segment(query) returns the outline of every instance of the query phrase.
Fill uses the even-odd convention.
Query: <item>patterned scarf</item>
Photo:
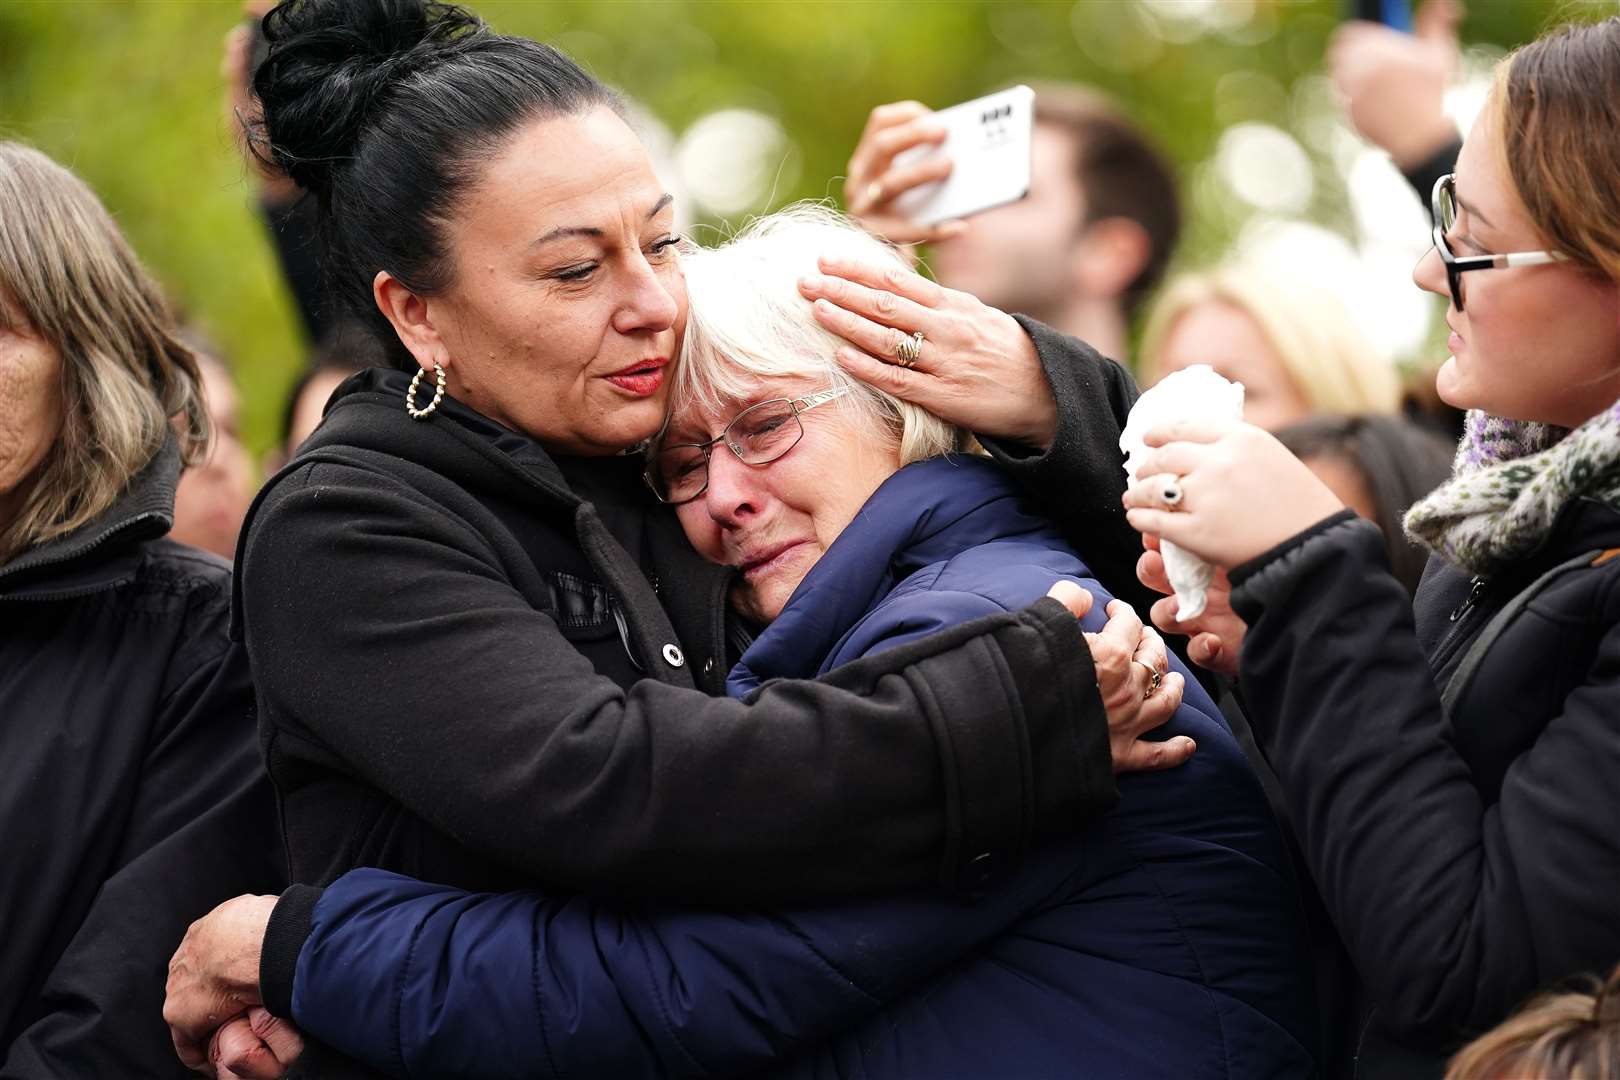
[[[1590,497],[1620,508],[1620,405],[1619,401],[1573,430],[1545,424],[1505,420],[1474,410],[1467,415],[1464,434],[1454,463],[1452,479],[1412,507],[1404,519],[1407,534],[1448,561],[1476,574],[1490,575],[1536,551],[1545,542],[1560,510],[1579,497]]]

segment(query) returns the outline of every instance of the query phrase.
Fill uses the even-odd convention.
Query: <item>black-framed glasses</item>
[[[1562,253],[1548,250],[1460,257],[1451,252],[1446,238],[1455,225],[1458,215],[1458,204],[1455,191],[1455,173],[1439,177],[1433,189],[1431,201],[1434,246],[1446,270],[1450,295],[1455,308],[1460,312],[1465,310],[1461,275],[1469,271],[1530,266],[1566,261],[1569,257]]]
[[[750,466],[763,466],[781,458],[802,439],[804,432],[799,416],[804,412],[849,393],[850,389],[846,387],[817,392],[795,399],[773,399],[757,403],[739,412],[716,438],[702,444],[679,444],[657,447],[650,452],[644,478],[656,497],[666,504],[677,505],[692,501],[704,493],[708,485],[710,456],[717,444],[723,444],[743,463]]]

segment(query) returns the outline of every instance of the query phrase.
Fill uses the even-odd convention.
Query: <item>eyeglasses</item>
[[[1455,191],[1455,173],[1440,178],[1434,186],[1431,201],[1434,246],[1445,267],[1452,302],[1459,312],[1465,310],[1461,275],[1466,272],[1487,269],[1531,266],[1566,261],[1569,257],[1563,253],[1552,251],[1540,251],[1458,257],[1451,252],[1445,236],[1454,228],[1458,215],[1458,204]]]
[[[818,392],[795,399],[773,399],[758,403],[738,413],[715,439],[699,444],[677,444],[659,448],[650,455],[644,479],[660,501],[672,505],[687,503],[701,496],[708,487],[710,457],[716,444],[724,444],[743,464],[762,467],[784,456],[802,439],[804,432],[799,414],[849,393],[847,387]]]

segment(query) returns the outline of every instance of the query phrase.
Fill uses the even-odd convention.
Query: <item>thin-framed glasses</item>
[[[735,415],[716,438],[702,444],[679,444],[660,447],[650,455],[644,478],[656,497],[665,504],[678,505],[695,500],[707,490],[709,473],[709,460],[716,445],[723,444],[743,463],[750,466],[763,466],[781,458],[797,444],[804,435],[800,414],[849,393],[851,388],[845,387],[817,392],[795,399],[773,399],[757,403]]]
[[[1458,204],[1455,191],[1455,174],[1447,174],[1438,180],[1433,189],[1431,202],[1434,246],[1446,270],[1450,295],[1455,308],[1460,312],[1465,310],[1461,274],[1470,271],[1531,266],[1566,261],[1569,257],[1562,253],[1548,250],[1474,256],[1456,256],[1451,252],[1446,237],[1454,227],[1458,216]]]

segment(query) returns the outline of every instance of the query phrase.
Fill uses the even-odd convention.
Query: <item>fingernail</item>
[[[813,302],[813,309],[816,313],[823,314],[831,314],[834,309],[832,304],[827,300],[819,298]]]
[[[807,275],[800,278],[798,284],[801,289],[807,291],[819,291],[824,289],[826,285],[826,279],[819,275]]]

